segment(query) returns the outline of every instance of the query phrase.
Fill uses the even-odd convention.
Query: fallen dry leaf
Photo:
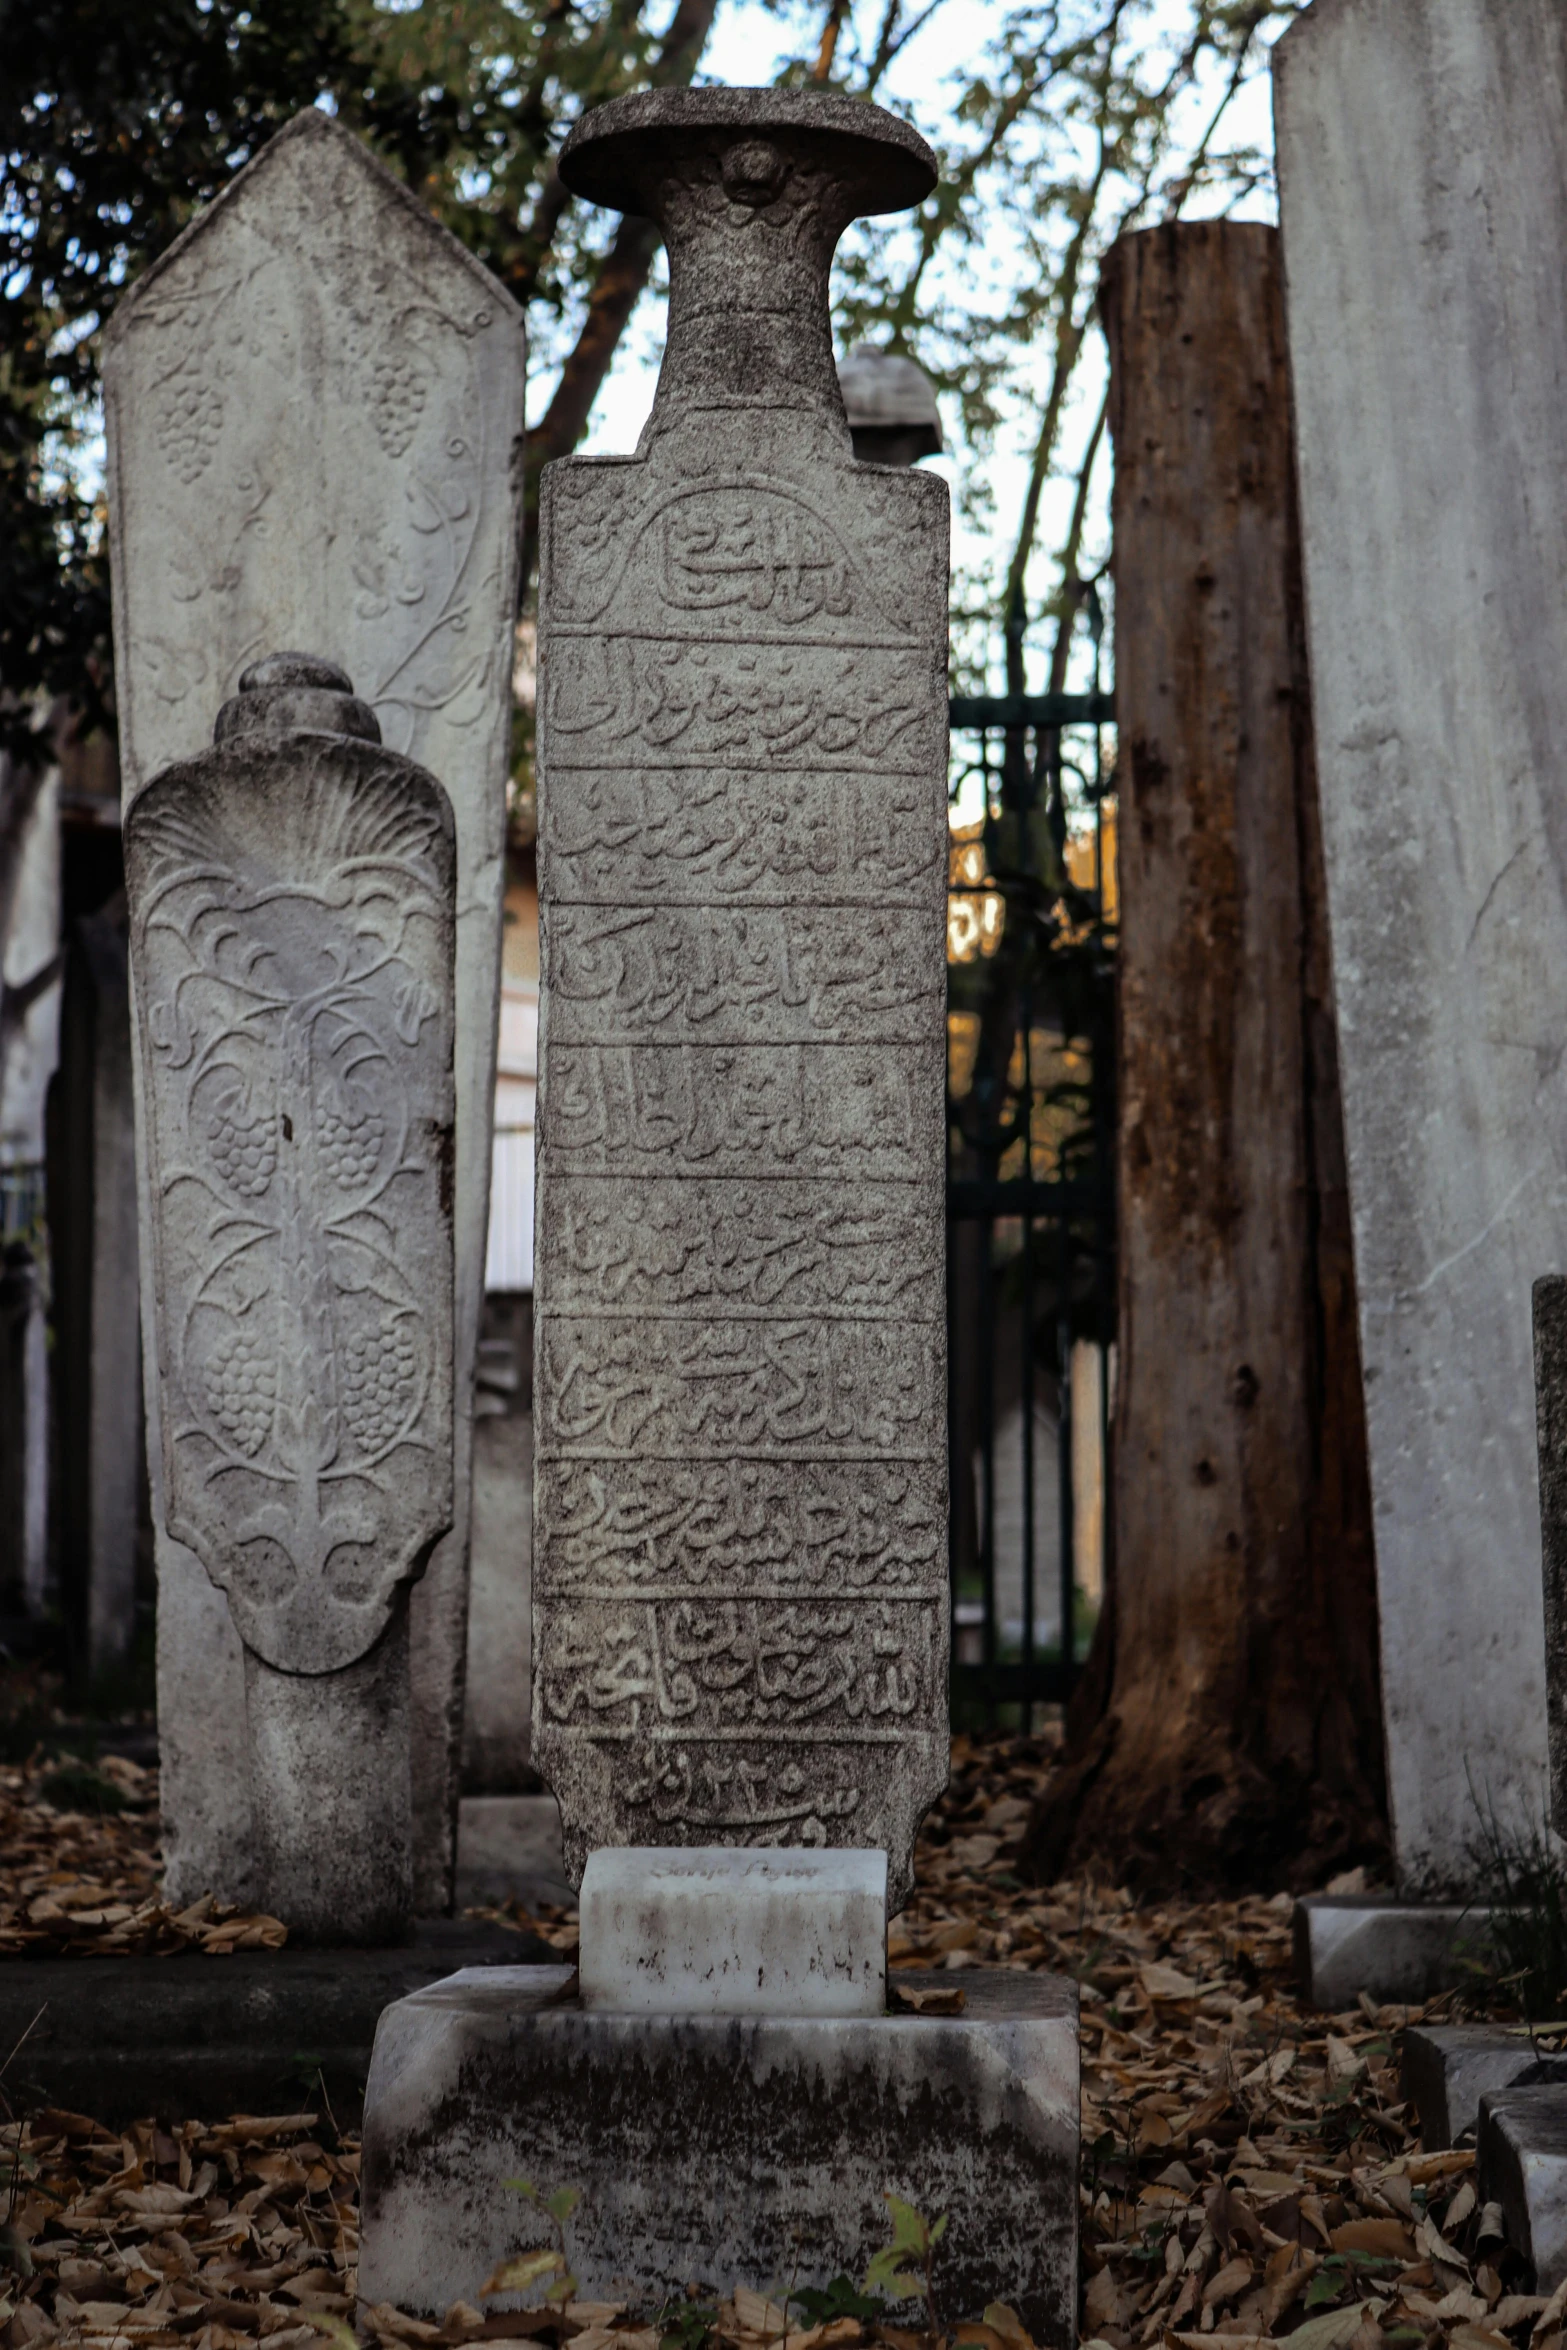
[[[1532,2350],[1566,2350],[1567,2287],[1549,2302],[1521,2291],[1522,2269],[1472,2192],[1473,2153],[1421,2147],[1398,2087],[1398,2031],[1421,2010],[1305,2014],[1292,1991],[1289,1898],[1140,1903],[1103,1884],[1020,1885],[1007,1866],[1054,1747],[1039,1739],[953,1742],[953,1779],[918,1846],[916,1895],[888,1936],[894,1967],[1043,1969],[1075,1976],[1082,1994],[1084,2330],[1102,2350],[1242,2350],[1287,2336],[1294,2350],[1410,2350]],[[32,2116],[20,2142],[26,2177],[15,2218],[35,2273],[5,2281],[0,2350],[46,2350],[59,2337],[88,2350],[347,2350],[363,2338],[389,2349],[659,2350],[656,2308],[583,2303],[485,2317],[474,2292],[436,2324],[382,2306],[356,2332],[358,2150],[312,2113],[236,2116],[167,2133],[147,2123],[122,2133],[58,2109]],[[0,1822],[11,1822],[0,1879],[0,1949],[222,1951],[269,1927],[204,1899],[172,1913],[159,1900],[154,1775],[129,1766],[126,1784],[143,1808],[100,1818],[52,1811],[38,1799],[33,1767],[0,1773]],[[787,2332],[790,2350],[932,2350],[917,2327],[843,2320]],[[778,2301],[740,2290],[718,2312],[717,2337],[734,2350],[777,2350],[785,2327]],[[972,2350],[1034,2350],[1014,2313],[995,2304],[956,2329]],[[472,1912],[530,1926],[565,1955],[577,1946],[575,1910]],[[895,1976],[891,1999],[929,2014],[961,2009],[960,1981],[909,1996]]]

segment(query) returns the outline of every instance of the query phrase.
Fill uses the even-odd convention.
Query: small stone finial
[[[942,452],[944,444],[934,390],[928,377],[915,361],[902,354],[861,345],[851,350],[839,365],[838,374],[856,457],[861,460],[905,467]]]
[[[239,679],[239,692],[220,707],[214,730],[214,744],[222,745],[261,739],[274,742],[295,733],[329,734],[380,743],[382,733],[373,708],[355,696],[349,674],[340,665],[321,657],[294,651],[270,653],[245,667]]]

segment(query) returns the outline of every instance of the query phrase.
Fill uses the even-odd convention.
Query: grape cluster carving
[[[428,386],[423,370],[407,355],[381,354],[371,370],[371,402],[373,423],[386,455],[399,459],[410,445],[427,400]]]
[[[333,1104],[317,1106],[317,1156],[323,1171],[345,1191],[352,1191],[367,1182],[374,1173],[385,1137],[385,1121],[368,1108],[355,1109],[341,1096]]]
[[[350,1334],[344,1350],[343,1412],[356,1439],[367,1450],[374,1450],[395,1436],[405,1421],[414,1398],[419,1365],[414,1335],[407,1317],[385,1311],[374,1329],[361,1329]]]
[[[160,451],[186,486],[197,481],[210,462],[223,421],[223,403],[216,389],[208,383],[187,379],[174,382],[157,420],[156,430]]]
[[[246,1458],[254,1458],[265,1442],[272,1426],[276,1401],[276,1366],[259,1334],[241,1330],[225,1338],[208,1364],[208,1393],[212,1411],[227,1436]]]
[[[265,1194],[277,1165],[277,1140],[274,1122],[266,1112],[248,1115],[250,1104],[243,1096],[231,1096],[213,1113],[208,1126],[208,1137],[215,1164],[230,1187],[246,1199],[256,1199]]]

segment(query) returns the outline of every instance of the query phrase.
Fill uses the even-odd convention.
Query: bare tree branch
[[[1108,384],[1078,472],[1076,490],[1069,528],[1057,560],[1064,601],[1053,646],[1047,690],[1055,694],[1064,690],[1074,624],[1084,585],[1076,576],[1085,527],[1092,475],[1107,423],[1109,403]]]
[[[538,476],[544,464],[569,453],[578,442],[635,305],[645,287],[660,240],[654,224],[629,215],[623,218],[597,273],[580,333],[542,420],[527,436],[528,511],[536,513]],[[648,78],[652,88],[690,83],[711,27],[719,0],[679,0]],[[537,536],[529,531],[530,548]]]
[[[817,57],[810,74],[810,81],[822,85],[829,82],[846,11],[849,0],[828,0]]]

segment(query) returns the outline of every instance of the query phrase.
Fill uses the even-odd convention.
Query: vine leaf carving
[[[370,1648],[396,1593],[451,1519],[452,1234],[439,1171],[452,1113],[454,859],[451,809],[435,779],[375,745],[298,735],[278,746],[221,748],[155,779],[128,813],[126,843],[160,1314],[158,1337],[169,1523],[227,1593],[243,1640],[284,1671],[335,1671]]]

